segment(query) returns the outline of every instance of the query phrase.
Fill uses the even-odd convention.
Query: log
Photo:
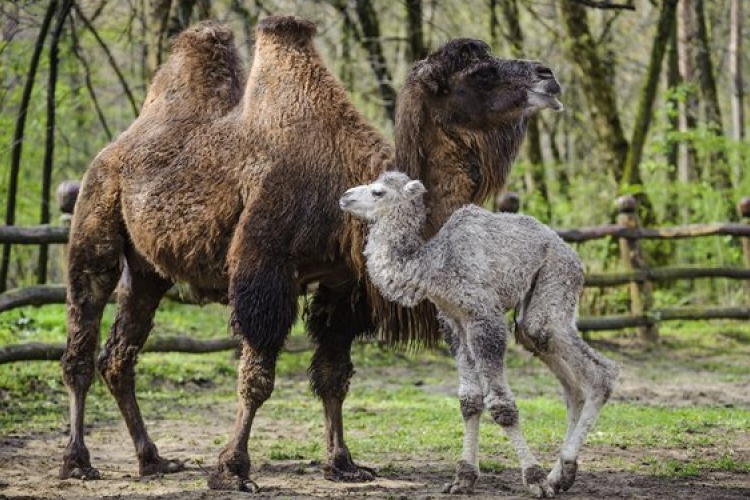
[[[619,273],[595,274],[585,275],[585,287],[609,287],[627,284],[633,282],[640,282],[653,281],[657,282],[684,279],[713,278],[722,278],[746,280],[750,279],[750,269],[730,268],[697,268],[693,267],[683,268],[662,268],[644,269],[635,271]]]
[[[15,289],[0,294],[0,313],[16,308],[28,306],[39,306],[51,304],[64,304],[66,301],[66,286],[61,284],[55,284],[53,285],[38,285]],[[178,303],[195,305],[199,304],[188,295],[180,293],[180,291],[173,287],[165,294],[164,298]],[[108,301],[111,303],[116,302],[116,290]]]
[[[156,337],[149,340],[144,347],[141,352],[170,352],[193,353],[208,353],[236,349],[239,344],[239,338],[232,337],[198,340],[185,336],[171,336],[169,337]],[[65,344],[52,344],[34,342],[22,344],[17,344],[0,347],[0,364],[22,361],[56,361],[60,360],[65,350]]]
[[[39,244],[43,243],[50,244],[62,244],[67,243],[69,228],[49,225],[43,225],[28,227],[1,225],[0,228],[0,243],[9,244]]]
[[[722,235],[750,237],[750,226],[742,223],[712,223],[708,224],[695,224],[662,228],[626,227],[618,224],[586,227],[574,229],[554,229],[559,236],[567,242],[580,242],[607,237],[612,237],[630,239],[678,239]]]
[[[27,306],[39,306],[49,304],[54,304],[65,303],[66,297],[66,289],[65,285],[38,285],[28,287],[10,290],[0,294],[0,313],[15,308]]]
[[[611,330],[640,327],[648,327],[663,321],[680,320],[740,319],[746,320],[750,318],[750,308],[742,307],[716,308],[694,308],[684,307],[682,308],[668,308],[653,310],[649,314],[641,316],[622,315],[601,317],[580,317],[577,323],[579,331],[592,331]]]

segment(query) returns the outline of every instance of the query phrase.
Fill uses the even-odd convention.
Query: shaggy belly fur
[[[228,284],[226,257],[242,206],[238,193],[232,196],[233,189],[221,185],[201,191],[189,190],[181,183],[178,175],[166,179],[156,179],[146,183],[141,183],[133,190],[123,185],[122,200],[122,211],[125,224],[133,247],[141,255],[161,274],[175,282],[185,282],[198,289],[226,289]],[[223,194],[216,192],[222,190]]]

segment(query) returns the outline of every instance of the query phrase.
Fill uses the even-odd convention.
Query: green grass
[[[456,460],[460,454],[463,426],[455,393],[457,377],[453,361],[441,351],[406,353],[380,347],[374,343],[358,343],[352,353],[357,371],[345,407],[347,439],[353,454],[367,463],[382,464],[385,471],[402,469],[409,460]],[[597,458],[586,463],[586,469],[617,469],[671,477],[699,475],[705,471],[750,472],[747,455],[733,450],[749,448],[750,408],[747,404],[666,406],[653,401],[618,401],[616,396],[605,408],[584,449]],[[750,376],[746,367],[750,348],[750,327],[740,323],[685,323],[662,327],[662,343],[647,350],[630,334],[615,333],[600,335],[600,345],[609,346],[608,355],[618,360],[631,376],[648,384],[675,377],[697,380],[748,384]],[[201,355],[142,353],[137,371],[139,402],[148,419],[182,420],[200,424],[207,413],[235,405],[236,362],[232,351]],[[283,352],[278,363],[275,393],[258,414],[282,430],[276,433],[255,432],[251,445],[254,455],[269,460],[320,460],[324,458],[322,409],[309,391],[306,371],[312,351]],[[67,421],[67,399],[57,362],[27,362],[0,365],[0,435],[61,432]],[[556,381],[539,361],[514,346],[506,359],[511,384],[518,397],[522,426],[529,442],[547,464],[553,460],[565,432],[565,410]],[[64,308],[54,307],[13,311],[0,317],[0,344],[34,341],[64,342]],[[227,335],[227,311],[219,306],[198,307],[167,304],[159,311],[153,335],[186,334],[201,338]],[[491,473],[517,466],[515,455],[504,433],[487,418],[483,422],[480,439],[482,469]],[[119,412],[100,380],[93,385],[87,408],[87,422],[98,423],[119,422]],[[296,346],[307,344],[300,324],[296,326],[291,341]],[[230,428],[213,444],[218,448],[226,442]],[[111,322],[113,311],[108,307],[104,324]]]

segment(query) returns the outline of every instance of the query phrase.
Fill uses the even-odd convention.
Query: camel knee
[[[506,398],[500,398],[494,395],[489,395],[485,404],[493,420],[502,427],[511,427],[517,425],[519,421],[519,413],[514,400]]]
[[[129,387],[134,387],[135,371],[135,367],[139,350],[137,346],[112,345],[108,341],[97,360],[96,365],[99,373],[111,391],[116,392]]]
[[[94,355],[94,351],[82,353],[78,352],[72,352],[68,349],[63,355],[61,359],[62,376],[65,385],[69,388],[78,390],[82,389],[85,391],[89,389],[93,381],[95,370]]]
[[[348,393],[350,381],[354,374],[354,367],[348,357],[340,363],[335,362],[336,357],[324,357],[316,353],[310,365],[310,384],[312,392],[318,397],[324,399],[329,398],[340,399],[344,399]]]
[[[461,413],[464,420],[468,420],[473,417],[481,414],[485,408],[483,397],[479,394],[469,394],[465,395],[459,395]]]
[[[278,353],[277,351],[270,352],[259,352],[255,351],[245,344],[239,370],[239,376],[238,393],[241,401],[250,406],[258,407],[271,397],[274,389],[275,379],[275,365]]]
[[[539,356],[549,353],[551,340],[553,335],[552,331],[546,328],[536,328],[525,322],[519,326],[516,332],[516,340],[527,350],[533,354]]]

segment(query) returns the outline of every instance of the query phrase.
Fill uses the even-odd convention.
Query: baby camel
[[[405,306],[413,306],[426,298],[435,304],[459,372],[459,398],[465,429],[462,457],[458,464],[455,480],[444,489],[450,493],[471,493],[478,478],[478,436],[481,412],[486,408],[497,423],[503,427],[520,458],[524,485],[537,498],[549,497],[572,486],[577,472],[577,457],[584,440],[613,389],[619,370],[615,363],[592,349],[577,336],[575,323],[578,301],[584,280],[581,264],[575,252],[550,229],[530,216],[492,213],[472,204],[458,209],[433,238],[425,242],[422,236],[426,218],[423,184],[399,172],[385,172],[373,183],[349,189],[340,199],[340,207],[356,217],[368,220],[371,224],[365,250],[368,274],[384,296]],[[504,373],[504,358],[508,330],[505,313],[517,308],[515,338],[546,363],[562,384],[567,407],[568,427],[559,458],[547,476],[527,444],[519,426],[518,410]]]

